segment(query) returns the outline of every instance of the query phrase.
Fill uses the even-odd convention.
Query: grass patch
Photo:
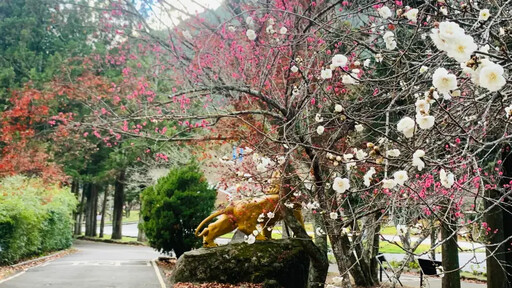
[[[96,237],[84,236],[83,234],[80,236],[76,238],[86,240],[101,242],[110,243],[120,244],[141,245],[147,246],[149,244],[146,242],[139,242],[136,237],[133,237],[123,236],[122,239],[111,239],[111,235],[106,235],[105,234],[103,238]]]
[[[381,241],[379,247],[379,252],[381,253],[396,254],[405,254],[406,252],[400,247],[394,244],[386,242]],[[429,251],[431,247],[427,244],[420,244],[416,250],[415,249],[414,253],[419,254]],[[441,252],[441,248],[439,246],[436,250],[436,252]]]
[[[380,234],[385,235],[395,235],[397,234],[396,227],[392,226],[384,226],[386,227],[382,227],[380,231]]]
[[[140,211],[138,210],[132,210],[130,213],[129,217],[126,217],[123,215],[122,223],[138,222],[139,220],[139,215]],[[112,221],[109,219],[111,218],[107,216],[105,219],[105,224],[112,224]],[[98,221],[98,226],[100,222],[101,221]]]

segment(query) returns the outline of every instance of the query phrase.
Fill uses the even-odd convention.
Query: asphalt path
[[[152,261],[161,255],[151,248],[144,246],[134,246],[75,240],[74,247],[79,251],[39,266],[31,268],[0,284],[0,288],[31,288],[35,287],[74,288],[88,288],[92,287],[109,288],[162,288]]]

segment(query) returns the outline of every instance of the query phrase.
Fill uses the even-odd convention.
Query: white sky
[[[152,7],[155,12],[155,16],[150,18],[149,24],[155,29],[159,30],[167,27],[171,27],[178,23],[182,20],[188,18],[187,15],[178,11],[166,11],[163,9],[170,8],[169,6],[160,4],[158,2]],[[201,5],[209,9],[215,9],[219,7],[224,0],[167,0],[167,4],[168,3],[181,10],[186,11],[191,14],[205,12]]]

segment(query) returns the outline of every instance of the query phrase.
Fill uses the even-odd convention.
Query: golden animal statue
[[[267,195],[251,199],[246,199],[234,202],[223,209],[213,213],[201,222],[195,230],[196,237],[203,237],[203,247],[214,247],[218,245],[213,242],[217,238],[236,229],[248,235],[252,234],[257,228],[258,224],[264,225],[263,229],[256,237],[257,240],[262,240],[271,239],[272,229],[275,223],[283,219],[283,212],[279,205],[280,176],[279,172],[274,172],[272,176],[272,185],[271,189],[267,191]],[[295,217],[304,226],[300,205],[296,206],[293,211]],[[210,224],[199,234],[199,230],[206,224],[216,217],[220,217],[216,221]],[[270,211],[274,214],[271,219],[267,216]],[[262,220],[261,216],[262,214],[266,216]],[[263,221],[261,223],[257,220]]]

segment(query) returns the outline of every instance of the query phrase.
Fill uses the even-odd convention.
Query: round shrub
[[[216,198],[216,190],[208,188],[208,184],[198,166],[194,163],[184,166],[171,171],[168,175],[158,180],[157,184],[144,190],[141,197],[142,201],[143,228],[149,241],[150,245],[161,252],[168,253],[173,250],[178,258],[185,252],[197,247],[201,247],[201,239],[194,236],[194,231],[198,224],[211,213],[214,207],[214,203]]]

